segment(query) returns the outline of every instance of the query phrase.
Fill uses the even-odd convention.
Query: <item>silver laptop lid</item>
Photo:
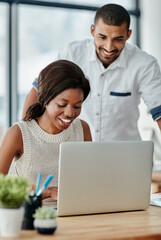
[[[149,141],[138,141],[122,142],[66,142],[61,144],[60,149],[59,175],[58,190],[58,216],[99,213],[145,209],[149,207],[152,168],[153,150],[153,142]]]

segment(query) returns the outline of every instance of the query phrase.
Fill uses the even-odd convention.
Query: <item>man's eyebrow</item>
[[[106,37],[106,35],[99,33],[97,34],[102,37]]]
[[[116,39],[123,39],[125,37],[121,35],[122,36],[118,36],[114,38]],[[102,37],[108,37],[106,35],[99,33],[97,34]]]
[[[121,39],[125,37],[123,36],[119,36],[115,37],[117,39]]]

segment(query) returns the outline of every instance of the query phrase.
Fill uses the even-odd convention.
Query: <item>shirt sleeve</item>
[[[37,83],[38,79],[39,78],[35,78],[34,82],[32,84],[35,89],[38,90],[38,81]]]
[[[158,107],[152,109],[150,112],[152,116],[155,121],[161,118],[161,104],[160,106],[156,106]]]
[[[154,60],[147,62],[149,63],[145,65],[147,66],[142,67],[141,75],[140,79],[141,79],[139,90],[139,92],[144,101],[148,108],[152,116],[155,121],[161,118],[161,75],[160,68],[155,58],[152,59]]]

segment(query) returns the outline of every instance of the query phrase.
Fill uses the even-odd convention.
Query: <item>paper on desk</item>
[[[161,207],[161,201],[157,200],[151,200],[150,203],[150,205]]]
[[[45,199],[43,201],[43,205],[48,206],[46,207],[51,207],[55,209],[57,209],[57,201],[50,198]]]
[[[156,194],[151,194],[150,205],[161,207],[161,193],[154,193]]]

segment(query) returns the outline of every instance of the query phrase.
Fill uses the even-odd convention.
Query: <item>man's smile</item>
[[[102,54],[105,58],[109,58],[115,56],[117,52],[117,50],[112,50],[114,51],[109,52],[103,48],[100,48],[100,50]]]

